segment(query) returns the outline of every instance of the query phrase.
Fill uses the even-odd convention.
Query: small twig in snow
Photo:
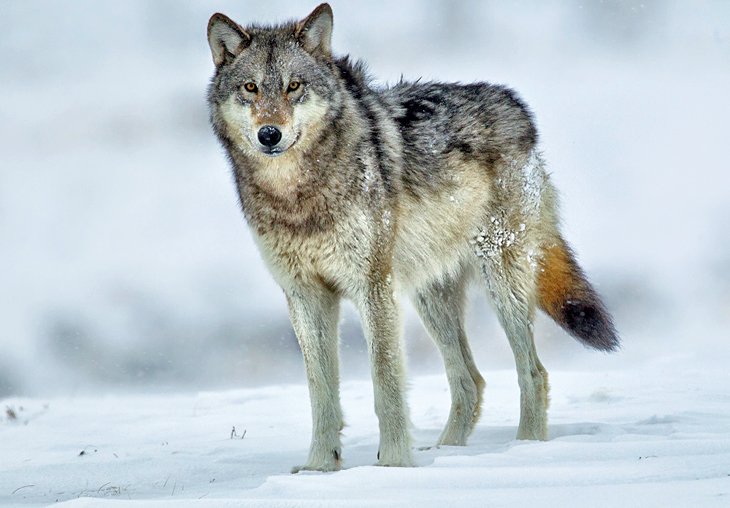
[[[231,439],[237,438],[242,439],[245,437],[246,433],[247,430],[245,428],[242,435],[240,436],[237,434],[235,426],[233,426],[232,429],[231,433],[230,438]]]
[[[17,488],[10,494],[12,495],[16,494],[19,491],[26,488],[35,487],[35,485],[33,484],[28,484],[30,485],[25,485]]]
[[[92,445],[88,445],[77,455],[79,456],[83,456],[89,453],[89,452],[86,451],[87,448],[94,448],[93,451],[95,453],[99,452],[98,451],[98,449]]]

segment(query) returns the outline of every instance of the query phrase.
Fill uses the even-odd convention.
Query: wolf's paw
[[[446,437],[448,438],[442,438],[437,442],[436,447],[445,446],[466,446],[467,442],[466,438],[460,439]]]
[[[342,467],[338,464],[305,464],[307,465],[296,466],[292,467],[291,472],[292,474],[296,474],[303,471],[309,471],[330,472],[339,471]]]
[[[413,461],[410,457],[401,459],[385,461],[386,460],[380,460],[374,465],[382,467],[416,467]]]
[[[383,454],[379,451],[377,455],[378,460],[375,466],[388,467],[414,467],[415,465],[411,455],[410,450],[407,451],[399,454]]]
[[[332,452],[326,455],[326,457],[319,460],[314,460],[310,457],[309,461],[305,465],[292,467],[291,473],[294,474],[304,471],[315,471],[326,472],[339,471],[341,468],[341,452],[338,450],[333,450]]]
[[[542,427],[534,428],[524,428],[520,427],[517,434],[516,439],[521,440],[548,441],[548,433],[547,428]]]
[[[438,441],[437,446],[445,445],[446,446],[466,446],[468,437],[471,430],[470,428],[463,426],[455,426],[449,425],[443,432]]]

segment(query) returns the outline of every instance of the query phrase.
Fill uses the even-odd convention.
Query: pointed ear
[[[331,39],[333,23],[333,15],[331,7],[327,3],[323,3],[316,8],[309,16],[297,24],[296,34],[305,50],[314,55],[320,54],[327,57],[331,56]]]
[[[207,29],[208,39],[214,63],[218,67],[231,62],[240,53],[250,44],[251,38],[241,27],[226,16],[217,12],[210,18]]]

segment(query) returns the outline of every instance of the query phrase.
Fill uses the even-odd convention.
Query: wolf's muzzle
[[[261,128],[258,132],[258,139],[261,144],[267,147],[273,147],[278,144],[282,137],[281,131],[277,128],[273,126],[268,125]]]

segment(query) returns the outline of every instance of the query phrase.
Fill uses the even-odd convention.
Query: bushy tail
[[[539,306],[565,330],[585,345],[602,351],[615,351],[619,346],[619,339],[611,318],[599,296],[587,280],[570,249],[561,238],[558,243],[549,247],[543,252],[537,282]]]

